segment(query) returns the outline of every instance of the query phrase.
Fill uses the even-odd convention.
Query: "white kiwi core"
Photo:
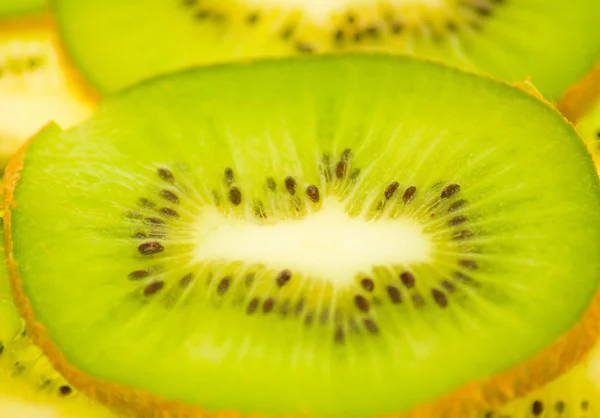
[[[239,261],[251,264],[261,264],[274,269],[289,269],[309,276],[324,277],[338,284],[352,283],[357,273],[370,271],[376,265],[427,263],[431,261],[432,244],[418,222],[408,219],[401,219],[368,221],[360,218],[354,219],[348,216],[343,205],[336,201],[325,201],[319,211],[298,220],[285,220],[270,224],[260,225],[243,220],[228,218],[217,212],[204,213],[198,221],[196,235],[198,244],[195,248],[195,260],[200,261],[208,260]]]

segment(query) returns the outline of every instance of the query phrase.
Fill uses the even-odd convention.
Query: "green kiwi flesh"
[[[0,3],[0,19],[8,18],[19,17],[36,13],[40,13],[46,9],[46,0],[2,0]]]
[[[105,101],[90,120],[66,132],[51,124],[22,152],[23,168],[7,172],[7,179],[20,178],[7,195],[6,232],[11,248],[13,285],[26,302],[20,305],[30,324],[41,324],[46,331],[34,341],[60,353],[59,369],[94,380],[94,386],[79,389],[101,394],[107,381],[207,411],[352,417],[407,412],[471,383],[484,380],[533,358],[578,322],[595,294],[600,276],[600,187],[590,155],[570,125],[553,109],[520,89],[447,67],[412,59],[374,55],[318,56],[196,69],[148,82]],[[455,399],[468,408],[469,398]]]
[[[600,34],[597,29],[600,4],[597,0],[396,0],[366,1],[348,0],[326,1],[298,0],[158,0],[149,2],[144,0],[50,0],[65,49],[75,65],[100,94],[110,94],[153,76],[196,65],[257,58],[340,51],[370,50],[414,54],[490,74],[509,81],[522,81],[528,77],[549,100],[558,99],[561,93],[590,69],[600,49]]]

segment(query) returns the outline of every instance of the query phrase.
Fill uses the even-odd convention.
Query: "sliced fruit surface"
[[[14,418],[77,418],[81,417],[100,418],[109,418],[115,416],[101,405],[91,401],[74,390],[54,369],[38,347],[34,346],[23,329],[23,324],[11,296],[8,275],[8,270],[4,260],[5,254],[4,249],[0,248],[1,263],[0,268],[0,416]]]
[[[19,16],[28,15],[36,13],[40,13],[44,11],[46,7],[46,0],[2,0],[0,3],[0,19],[11,17],[15,17]]]
[[[597,336],[594,299],[600,275],[600,186],[589,153],[570,125],[552,108],[517,88],[416,59],[376,55],[324,56],[197,69],[149,82],[105,101],[91,119],[67,132],[50,125],[13,159],[6,175],[6,220],[13,283],[33,336],[72,384],[108,403],[117,399],[143,416],[193,416],[201,411],[349,417],[435,410],[446,415],[487,408],[503,396],[512,396],[558,375],[563,364],[576,361]]]
[[[374,50],[413,54],[484,72],[509,81],[521,81],[528,77],[549,100],[558,99],[563,90],[589,70],[600,51],[600,33],[597,28],[600,5],[596,0],[522,0],[516,1],[494,0],[344,0],[326,1],[292,0],[158,0],[150,2],[142,0],[50,0],[66,51],[74,64],[100,94],[113,93],[150,77],[195,65],[254,58],[353,50]]]
[[[600,164],[600,96],[590,110],[581,118],[577,124],[577,129],[588,146],[596,161]]]
[[[489,412],[481,418],[593,418],[600,416],[600,367],[600,346],[597,346],[590,359],[574,368],[573,370],[542,388],[493,412]]]
[[[57,54],[52,41],[52,30],[46,18],[41,15],[23,20],[0,21],[0,166],[3,166],[9,156],[29,137],[51,120],[55,121],[66,128],[83,119],[91,111],[92,101],[84,97],[74,86],[59,64]]]

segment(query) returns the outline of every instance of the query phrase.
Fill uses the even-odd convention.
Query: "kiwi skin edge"
[[[390,414],[383,418],[466,418],[485,413],[510,401],[542,387],[574,367],[587,357],[600,337],[600,290],[594,297],[580,321],[554,343],[533,358],[487,379],[471,382],[435,400],[404,413]],[[247,416],[234,411],[206,412],[201,409],[159,397],[145,391],[108,382],[100,382],[71,366],[60,350],[50,339],[44,326],[36,320],[32,307],[24,294],[13,252],[11,229],[11,208],[16,207],[14,195],[16,185],[20,179],[27,150],[35,136],[27,141],[8,162],[3,182],[4,198],[5,245],[11,285],[16,304],[22,316],[26,321],[26,329],[35,344],[41,348],[53,366],[78,390],[90,397],[107,405],[117,412],[123,411],[128,416],[138,416],[146,418],[197,417],[240,418]],[[455,402],[461,400],[469,402]],[[465,403],[470,405],[467,409]]]

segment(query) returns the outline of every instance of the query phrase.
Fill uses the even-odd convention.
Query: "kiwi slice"
[[[398,415],[456,417],[484,411],[555,378],[581,359],[598,337],[597,289],[600,272],[600,185],[589,154],[571,126],[551,107],[518,88],[444,66],[403,57],[361,54],[311,57],[196,69],[151,81],[106,100],[89,120],[66,132],[51,124],[12,159],[6,173],[5,220],[12,284],[32,338],[73,385],[93,397],[144,416],[187,416],[228,411],[244,414],[338,416]]]
[[[75,86],[74,79],[65,72],[59,62],[58,54],[53,42],[53,30],[47,16],[37,15],[22,19],[0,20],[0,166],[4,166],[7,159],[24,141],[52,119],[63,126],[68,127],[81,120],[92,110],[93,98],[83,95],[83,90]]]
[[[40,349],[33,344],[24,331],[23,324],[10,293],[8,270],[4,261],[5,257],[4,249],[0,246],[0,256],[2,260],[0,266],[0,416],[15,418],[47,417],[62,418],[88,417],[93,418],[109,418],[115,416],[105,408],[79,393],[55,371]]]
[[[46,7],[46,0],[2,0],[0,3],[0,17],[4,18],[7,17],[13,17],[27,15],[44,11]]]
[[[150,2],[143,0],[50,0],[65,48],[73,63],[100,94],[113,93],[150,77],[195,65],[244,59],[337,51],[372,50],[413,54],[484,72],[506,80],[519,81],[529,77],[548,99],[555,100],[570,85],[590,69],[600,49],[600,34],[597,29],[597,17],[600,13],[598,0],[518,0],[389,0],[367,1],[346,0],[326,1],[301,0],[159,0]]]
[[[600,357],[600,344],[595,349],[590,359],[576,367],[571,371],[555,381],[519,400],[512,402],[496,411],[484,414],[481,418],[592,418],[600,416]]]
[[[600,174],[600,58],[593,69],[574,85],[569,88],[558,104],[558,109],[570,120],[575,124],[578,131],[594,157]]]

